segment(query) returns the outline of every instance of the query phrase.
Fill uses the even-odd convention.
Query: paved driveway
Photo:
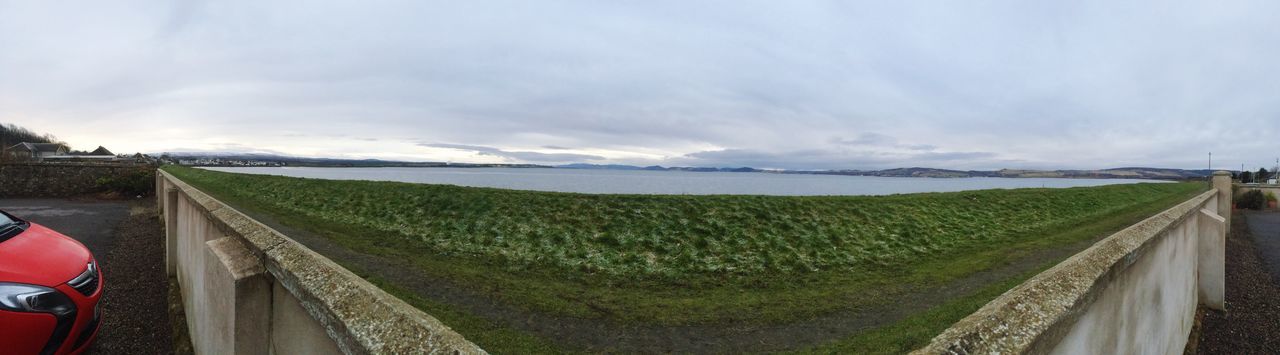
[[[1256,246],[1265,266],[1277,283],[1280,283],[1280,212],[1266,212],[1244,211],[1245,217]]]
[[[99,259],[105,256],[113,238],[113,229],[125,218],[129,216],[129,201],[73,201],[62,199],[0,199],[0,209],[23,219],[45,226],[77,240],[86,246]]]

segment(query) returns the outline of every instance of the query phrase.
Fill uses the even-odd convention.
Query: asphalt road
[[[1259,254],[1269,272],[1278,284],[1280,282],[1280,212],[1260,212],[1246,211],[1245,214],[1248,225]]]
[[[129,201],[75,201],[63,199],[0,199],[0,209],[25,220],[42,225],[75,239],[83,244],[101,261],[112,244],[113,231],[120,222],[129,216]]]

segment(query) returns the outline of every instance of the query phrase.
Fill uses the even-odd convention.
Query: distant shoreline
[[[177,164],[195,167],[299,167],[322,168],[458,168],[473,169],[496,168],[529,169],[588,170],[713,172],[738,173],[742,172],[780,174],[894,177],[939,178],[945,179],[956,178],[1053,178],[1076,179],[1134,179],[1180,181],[1195,180],[1207,178],[1212,172],[1206,170],[1193,170],[1150,168],[1122,168],[1098,170],[1020,170],[966,171],[924,168],[905,168],[878,170],[781,170],[746,168],[660,167],[628,168],[590,168],[521,164],[516,165],[496,164],[446,164],[442,163],[402,164],[327,164],[287,163],[258,165],[227,163],[225,164]]]

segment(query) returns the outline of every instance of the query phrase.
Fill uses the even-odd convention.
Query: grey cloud
[[[876,133],[864,133],[855,138],[851,139],[847,139],[839,137],[833,137],[832,140],[835,143],[849,145],[896,145],[898,141],[896,138],[887,135]]]
[[[933,167],[963,169],[980,168],[989,164],[1008,164],[1017,162],[990,152],[913,152],[905,153],[869,150],[816,149],[774,152],[748,149],[723,149],[691,153],[677,158],[668,159],[665,163],[672,165],[683,165],[729,167],[746,166],[761,168],[790,169],[798,170],[813,169],[879,169],[916,166],[913,164],[926,164]]]
[[[1142,1],[1120,4],[1107,1],[916,4],[908,2],[568,2],[379,0],[363,2],[125,0],[121,2],[11,2],[0,8],[0,119],[57,135],[75,146],[109,146],[115,151],[161,151],[184,147],[219,150],[224,139],[292,154],[437,160],[412,147],[417,142],[461,142],[481,148],[477,153],[513,161],[666,162],[658,156],[698,164],[783,164],[794,168],[909,166],[1100,168],[1129,165],[1199,168],[1210,149],[1220,167],[1268,164],[1273,158],[1263,143],[1280,135],[1280,96],[1272,94],[1280,77],[1280,34],[1271,15],[1280,11],[1280,2],[1260,0],[1215,3]],[[540,147],[549,153],[496,149],[491,147]]]
[[[866,146],[895,148],[920,151],[930,151],[938,149],[938,146],[927,144],[901,144],[898,139],[887,135],[872,132],[859,135],[857,138],[849,139],[838,137],[831,138],[830,142],[841,145],[858,146]]]
[[[508,151],[492,147],[460,144],[436,143],[421,143],[420,146],[438,148],[443,148],[472,151],[478,154],[494,156],[512,159],[516,161],[543,162],[559,162],[592,161],[603,160],[607,158],[601,156],[584,154],[564,153],[545,153],[526,151]]]

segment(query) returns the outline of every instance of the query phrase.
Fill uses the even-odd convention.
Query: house
[[[47,158],[52,157],[67,156],[70,150],[66,145],[55,143],[27,143],[23,142],[5,149],[5,153],[9,159],[16,160],[28,160],[41,161]]]
[[[99,146],[98,148],[88,154],[88,155],[97,156],[113,156],[116,155],[104,147],[103,146]]]

